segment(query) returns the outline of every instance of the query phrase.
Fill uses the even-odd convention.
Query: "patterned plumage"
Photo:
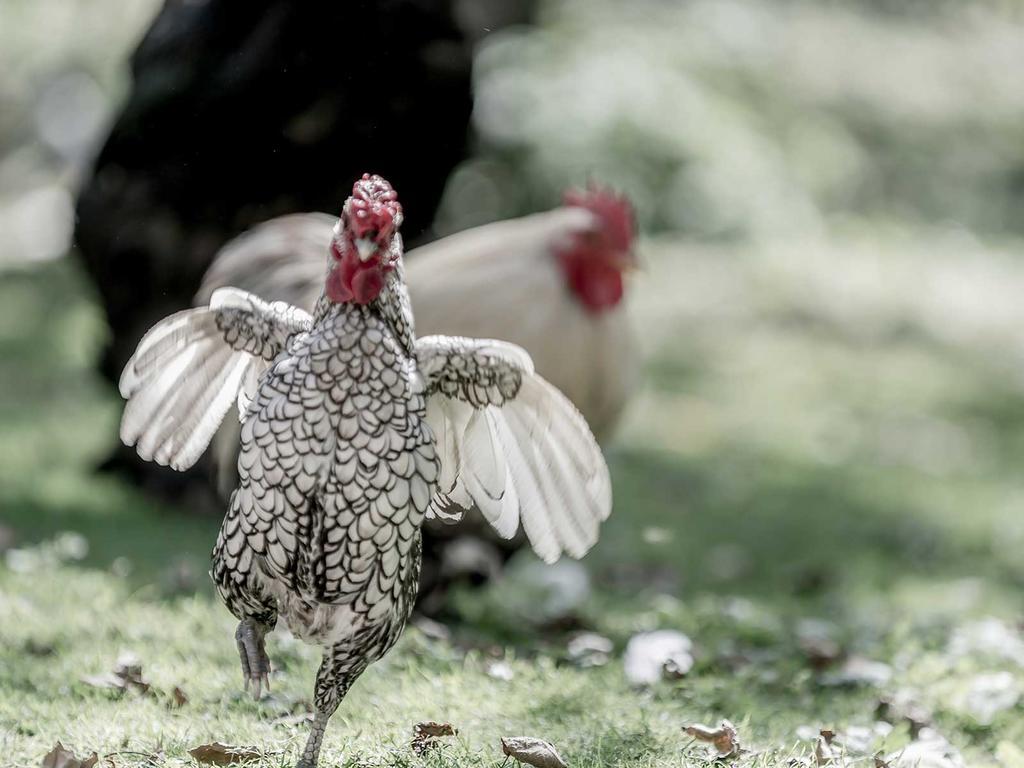
[[[526,351],[504,342],[453,337],[415,337],[401,254],[401,209],[388,183],[368,175],[358,182],[333,233],[324,290],[312,313],[226,287],[213,293],[209,305],[168,317],[144,337],[121,378],[121,392],[127,399],[121,437],[148,459],[183,470],[196,461],[235,400],[242,420],[237,483],[213,553],[212,574],[221,598],[240,622],[236,637],[245,680],[259,693],[270,670],[263,639],[281,617],[294,634],[325,649],[315,691],[316,717],[300,765],[315,766],[326,723],[355,678],[396,642],[414,605],[420,563],[421,527],[428,516],[451,516],[475,504],[501,535],[512,536],[521,525],[538,553],[550,562],[564,553],[580,558],[596,540],[599,524],[610,513],[611,495],[607,467],[580,413],[553,387],[536,374]]]
[[[527,349],[538,371],[573,402],[599,439],[609,437],[639,382],[640,356],[625,302],[614,302],[596,312],[588,308],[570,286],[562,255],[570,253],[577,240],[595,231],[609,231],[612,247],[590,260],[630,262],[633,236],[626,202],[598,190],[569,194],[563,207],[517,219],[485,225],[450,236],[411,251],[405,267],[417,328],[421,333],[502,338]],[[330,239],[336,219],[325,214],[309,213],[274,218],[235,239],[218,254],[205,276],[195,301],[204,305],[219,287],[233,286],[312,311],[322,289],[324,242]],[[438,578],[439,561],[449,539],[467,533],[493,542],[507,552],[524,544],[522,536],[503,541],[473,512],[457,527],[427,521],[425,556],[432,560],[423,589],[429,592]],[[225,421],[211,448],[217,488],[226,497],[237,483],[238,423]]]
[[[571,278],[560,256],[571,249],[575,238],[618,225],[599,205],[612,198],[623,216],[629,211],[625,202],[600,191],[566,195],[568,204],[549,211],[469,229],[412,250],[405,261],[409,290],[418,330],[425,335],[440,334],[505,339],[527,350],[539,371],[577,406],[599,439],[609,437],[639,382],[640,360],[625,301],[615,301],[597,311],[589,309],[569,284]],[[336,219],[323,213],[286,215],[266,222],[233,240],[218,253],[204,277],[195,303],[206,304],[215,290],[227,286],[239,287],[269,300],[281,300],[311,312],[322,289],[323,243],[329,240]],[[609,256],[627,268],[634,262],[632,231],[617,233]],[[230,436],[223,443],[231,467],[237,438]]]

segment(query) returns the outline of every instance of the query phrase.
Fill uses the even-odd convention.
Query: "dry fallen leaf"
[[[54,747],[44,758],[42,764],[42,768],[94,768],[98,762],[98,757],[94,751],[88,758],[82,759],[77,758],[72,752],[68,750],[58,741]]]
[[[443,737],[455,736],[459,732],[450,724],[431,721],[425,721],[416,724],[413,729],[413,738],[411,744],[412,749],[417,755],[422,756],[431,749],[437,748],[444,743],[438,740]]]
[[[717,728],[707,726],[699,724],[693,724],[683,727],[684,732],[698,740],[711,744],[717,750],[717,757],[723,758],[734,756],[739,753],[741,748],[738,736],[738,732],[734,725],[727,719],[723,719]]]
[[[503,737],[501,741],[503,753],[509,757],[537,768],[567,768],[567,765],[556,749],[551,743],[534,737],[521,736],[519,737]]]
[[[257,761],[261,759],[261,753],[257,748],[253,747],[225,745],[219,742],[208,743],[189,750],[189,754],[199,763],[218,765],[227,765]]]
[[[187,696],[181,687],[175,686],[171,693],[171,706],[174,708],[180,708],[187,704],[189,700]]]
[[[874,768],[890,768],[890,764],[884,757],[884,753],[879,752],[874,755]]]
[[[824,766],[832,763],[836,760],[837,755],[831,744],[835,733],[831,731],[822,730],[816,739],[814,752],[815,762],[816,766]]]
[[[93,687],[110,689],[122,691],[132,690],[145,695],[149,690],[150,684],[142,678],[142,667],[137,657],[130,653],[123,654],[118,658],[117,665],[111,673],[106,673],[101,675],[89,676],[82,678],[83,682]]]

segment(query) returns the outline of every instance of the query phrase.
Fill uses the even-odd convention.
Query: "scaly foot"
[[[317,768],[320,750],[327,724],[331,716],[326,712],[318,710],[315,714],[308,739],[301,756],[295,768]]]
[[[245,691],[249,690],[251,683],[253,699],[259,700],[263,689],[270,690],[269,680],[270,662],[265,649],[264,638],[268,629],[251,618],[240,621],[235,636],[241,662]]]

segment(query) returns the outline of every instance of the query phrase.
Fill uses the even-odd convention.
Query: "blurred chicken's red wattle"
[[[379,295],[384,283],[383,269],[378,256],[374,256],[368,261],[361,261],[355,248],[350,246],[342,249],[340,257],[338,248],[332,244],[332,252],[337,262],[331,271],[326,283],[325,290],[328,299],[336,303],[352,302],[363,305],[370,303]]]

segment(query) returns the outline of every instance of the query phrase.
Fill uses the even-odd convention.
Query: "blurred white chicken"
[[[537,371],[575,402],[598,439],[607,439],[638,382],[640,361],[624,302],[624,272],[635,266],[633,213],[627,200],[600,188],[566,192],[563,206],[550,211],[477,227],[439,240],[407,253],[406,270],[418,335],[442,334],[505,339],[529,351]],[[215,289],[237,287],[271,301],[282,301],[312,311],[323,285],[325,256],[338,217],[315,213],[284,216],[267,222],[233,240],[218,254],[205,276],[195,303],[206,306]],[[220,431],[213,446],[219,488],[229,491],[236,483],[235,467],[239,443],[237,424],[231,424]]]

